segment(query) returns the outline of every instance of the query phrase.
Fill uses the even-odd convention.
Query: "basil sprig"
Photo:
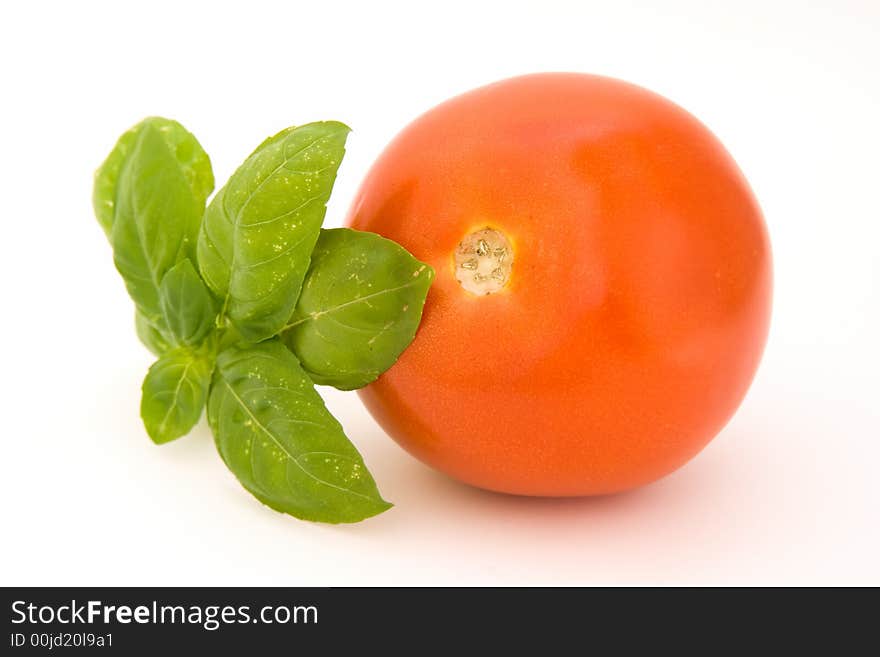
[[[267,506],[302,519],[333,523],[359,521],[388,509],[362,459],[314,388],[315,382],[347,390],[365,386],[392,365],[415,336],[434,271],[398,245],[376,235],[345,229],[320,229],[344,149],[348,128],[339,122],[319,122],[288,128],[261,143],[206,206],[214,181],[209,158],[194,136],[176,121],[153,116],[124,133],[96,175],[93,198],[96,215],[113,248],[114,261],[135,304],[136,335],[158,358],[143,381],[141,415],[149,437],[159,445],[187,434],[198,421],[205,407],[221,458],[246,489]]]

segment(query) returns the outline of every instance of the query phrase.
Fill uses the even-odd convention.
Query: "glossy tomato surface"
[[[689,113],[654,93],[618,80],[579,74],[538,74],[502,81],[451,99],[418,118],[395,138],[371,169],[351,208],[350,225],[397,241],[437,271],[417,337],[395,365],[360,395],[372,414],[394,439],[422,461],[460,480],[492,490],[529,495],[589,495],[621,491],[653,481],[684,464],[712,439],[737,409],[755,373],[767,335],[771,303],[771,255],[762,214],[743,175],[719,141]],[[493,252],[473,236],[487,229],[509,243],[508,272],[485,271],[477,255]],[[483,279],[496,273],[506,280],[499,291],[474,293],[458,282],[474,274]]]

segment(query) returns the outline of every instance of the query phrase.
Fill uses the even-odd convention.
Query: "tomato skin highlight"
[[[768,332],[772,281],[770,246],[761,211],[743,175],[719,141],[688,112],[652,92],[615,79],[582,74],[551,73],[518,77],[477,89],[438,105],[405,128],[377,159],[352,204],[348,224],[395,240],[437,271],[418,334],[396,364],[359,394],[372,415],[397,442],[428,465],[470,484],[497,491],[529,495],[566,496],[615,493],[645,484],[674,471],[699,452],[720,430],[740,405],[757,368]],[[487,226],[505,233],[516,256],[507,286],[493,295],[473,296],[455,278],[453,253],[464,236]]]

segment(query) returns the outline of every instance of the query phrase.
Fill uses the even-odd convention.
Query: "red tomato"
[[[437,270],[417,337],[395,365],[360,394],[368,409],[393,438],[424,462],[462,481],[492,490],[531,495],[583,495],[611,493],[642,485],[673,471],[699,452],[735,413],[755,373],[767,335],[771,303],[771,254],[761,211],[737,165],[716,138],[688,112],[654,93],[614,79],[580,74],[538,74],[498,82],[451,99],[418,118],[395,138],[371,169],[352,206],[349,225],[393,239]]]

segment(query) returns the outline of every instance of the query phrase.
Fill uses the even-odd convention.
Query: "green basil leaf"
[[[161,294],[160,299],[164,318],[169,331],[178,345],[198,345],[214,327],[217,310],[212,296],[189,259],[182,260],[169,270],[162,279],[160,290]]]
[[[356,448],[350,443],[336,419],[328,412],[312,383],[291,352],[277,338],[257,345],[230,348],[220,354],[209,394],[208,417],[221,457],[243,486],[259,500],[274,509],[307,520],[334,523],[359,521],[387,510],[391,505],[382,499]]]
[[[316,242],[349,130],[339,122],[319,122],[285,130],[263,142],[237,170],[208,206],[198,241],[198,263],[205,282],[223,303],[221,312],[231,320],[246,341],[256,342],[276,335],[283,327],[293,311],[309,262],[309,256]]]
[[[198,203],[203,207],[214,186],[214,180],[210,160],[195,137],[178,122],[160,117],[150,117],[125,132],[119,139],[114,148],[100,168],[96,171],[93,190],[93,204],[96,217],[109,238],[115,217],[118,182],[123,166],[131,154],[143,129],[148,125],[158,130],[167,145]]]
[[[312,255],[310,267],[295,310],[281,338],[294,352],[314,382],[347,390],[364,387],[392,365],[413,339],[419,324],[426,296],[434,275],[433,269],[413,257],[401,246],[376,234],[346,229],[323,230]]]
[[[212,371],[212,360],[206,353],[182,347],[169,350],[151,366],[142,386],[141,416],[150,438],[157,444],[165,443],[187,434],[198,421],[205,404]]]
[[[181,259],[194,255],[194,247],[203,208],[202,201],[193,194],[186,176],[159,127],[146,122],[138,132],[136,141],[119,174],[113,221],[110,236],[116,267],[123,277],[130,295],[137,306],[155,327],[163,328],[159,288],[165,273]]]
[[[163,354],[171,348],[170,342],[166,339],[158,328],[152,324],[148,318],[136,308],[135,315],[135,325],[136,333],[141,342],[157,357]]]

